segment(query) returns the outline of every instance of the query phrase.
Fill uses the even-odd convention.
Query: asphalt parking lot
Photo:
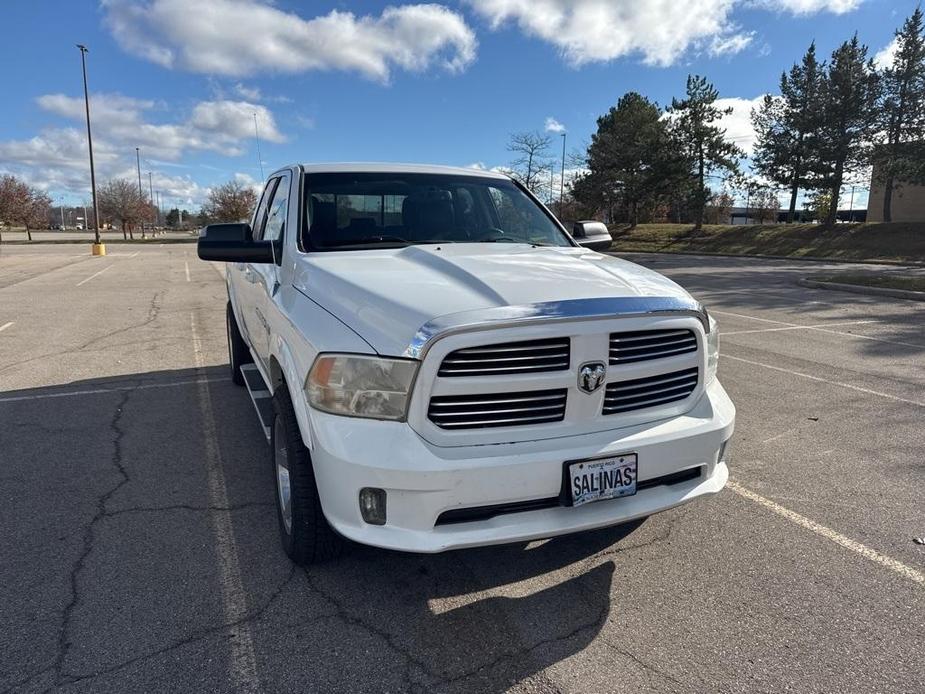
[[[709,306],[722,329],[720,377],[739,409],[731,461],[733,481],[720,495],[623,527],[534,543],[422,556],[357,547],[339,562],[305,570],[292,567],[279,548],[268,454],[247,394],[227,380],[222,268],[198,260],[191,244],[108,245],[108,256],[92,259],[84,246],[0,246],[0,691],[156,691],[471,692],[925,692],[925,549],[912,538],[925,536],[925,304],[800,287],[795,279],[834,264],[660,255],[630,256],[678,280]]]

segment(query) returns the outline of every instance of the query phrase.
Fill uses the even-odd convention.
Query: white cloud
[[[477,39],[460,14],[437,4],[387,6],[379,16],[361,16],[338,10],[309,19],[279,9],[262,0],[153,0],[141,6],[132,0],[100,0],[105,12],[105,22],[122,49],[168,68],[181,68],[203,73],[242,76],[265,72],[302,72],[312,70],[341,70],[358,72],[372,79],[387,81],[393,68],[420,72],[435,64],[453,73],[465,69],[475,58]]]
[[[717,99],[714,105],[720,109],[732,108],[732,114],[722,116],[718,124],[726,130],[726,137],[745,151],[746,155],[750,156],[753,152],[756,140],[756,135],[751,122],[751,109],[758,107],[764,99],[764,94],[752,99],[734,97]]]
[[[671,65],[690,49],[704,50],[713,55],[742,51],[753,40],[753,32],[740,32],[729,17],[735,7],[757,5],[798,14],[826,11],[841,13],[856,7],[862,0],[687,0],[680,2],[669,0],[652,1],[630,0],[467,0],[470,5],[496,29],[511,20],[525,33],[555,45],[569,64],[577,66],[593,62],[603,62],[630,55],[640,55],[645,64],[661,66]]]
[[[879,69],[891,68],[893,65],[897,51],[899,46],[898,39],[894,37],[894,39],[874,56],[874,62]]]
[[[758,4],[771,9],[782,9],[798,15],[810,14],[825,11],[837,14],[842,14],[855,10],[864,0],[759,0]]]
[[[239,82],[233,86],[234,91],[239,97],[255,102],[263,100],[261,90],[257,87],[249,87]]]
[[[711,56],[731,55],[739,53],[751,44],[754,38],[755,32],[750,32],[721,36],[715,36],[709,44],[708,51]]]
[[[217,100],[200,102],[194,106],[189,119],[176,123],[156,124],[144,121],[146,113],[155,107],[155,102],[114,94],[98,94],[91,97],[91,115],[95,131],[98,136],[110,142],[140,147],[150,155],[170,160],[177,160],[185,149],[207,150],[229,155],[241,154],[240,142],[251,139],[254,133],[254,116],[256,116],[261,138],[273,142],[284,142],[285,138],[279,130],[272,112],[264,106],[243,101]],[[44,110],[82,123],[85,117],[83,98],[58,94],[38,96],[37,102]]]
[[[555,133],[557,134],[566,132],[566,127],[552,116],[546,117],[544,129],[547,132]]]
[[[195,105],[187,118],[173,123],[153,123],[148,120],[149,115],[160,108],[156,102],[114,94],[96,94],[91,99],[91,112],[94,128],[94,155],[98,179],[136,176],[134,147],[140,147],[145,170],[172,165],[189,150],[212,151],[229,156],[240,155],[253,138],[255,113],[262,139],[273,142],[285,142],[272,114],[266,107],[252,103],[223,100],[201,102]],[[85,115],[83,98],[50,93],[36,100],[43,110],[76,122],[75,126],[49,127],[31,139],[0,141],[0,171],[16,174],[45,189],[85,195],[89,189],[86,135],[82,126]],[[170,176],[154,172],[156,186],[170,196],[188,201],[198,201],[206,193],[188,176]]]
[[[720,110],[732,109],[731,113],[723,115],[715,124],[726,130],[726,139],[736,143],[749,157],[753,153],[756,140],[756,134],[751,122],[751,115],[752,109],[758,107],[764,99],[764,94],[751,99],[738,97],[719,98],[715,101],[714,106]],[[663,118],[673,118],[672,113],[666,113]]]

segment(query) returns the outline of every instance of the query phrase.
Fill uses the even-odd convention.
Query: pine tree
[[[761,105],[752,111],[752,121],[757,137],[757,141],[752,163],[755,170],[767,179],[790,189],[790,199],[787,222],[793,223],[799,190],[812,185],[812,175],[808,167],[809,154],[815,144],[813,139],[822,121],[820,90],[825,65],[817,61],[814,42],[805,53],[800,64],[794,64],[788,73],[782,73],[780,80],[780,96],[765,95]]]
[[[738,171],[738,162],[744,155],[741,149],[726,139],[726,130],[715,123],[724,115],[730,114],[732,109],[720,109],[714,105],[719,96],[718,91],[702,76],[688,75],[685,99],[673,99],[669,112],[673,114],[672,127],[683,153],[687,158],[693,178],[693,206],[696,231],[702,228],[705,206],[710,193],[705,180],[714,171],[724,171],[732,175]]]
[[[637,226],[640,208],[653,207],[678,184],[686,172],[685,160],[677,154],[672,142],[667,125],[658,106],[636,92],[629,92],[619,99],[618,104],[598,119],[596,132],[588,149],[588,167],[590,171],[585,189],[601,203],[611,200],[618,200],[626,210],[631,226]]]
[[[882,71],[882,93],[879,107],[880,115],[881,144],[876,155],[877,174],[884,187],[883,220],[890,223],[893,192],[898,180],[914,183],[925,183],[925,153],[922,141],[925,136],[925,34],[923,30],[923,11],[918,7],[896,33],[896,49],[892,64]]]
[[[818,147],[814,147],[815,162],[811,167],[820,177],[820,188],[829,191],[832,203],[829,207],[824,223],[831,226],[835,223],[842,185],[846,176],[870,162],[870,147],[876,127],[879,80],[872,61],[868,59],[868,48],[860,43],[856,35],[834,51],[821,89],[823,121],[819,131]]]

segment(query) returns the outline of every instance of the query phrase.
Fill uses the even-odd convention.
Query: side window
[[[280,239],[283,235],[288,213],[288,206],[290,187],[290,177],[287,173],[280,177],[280,179],[268,208],[267,219],[261,239],[274,241]]]
[[[279,178],[274,178],[269,180],[265,188],[253,218],[252,227],[253,238],[256,240],[262,238],[264,227],[266,220],[268,207]]]

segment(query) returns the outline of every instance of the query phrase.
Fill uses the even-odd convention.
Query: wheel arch
[[[275,393],[278,388],[286,388],[289,394],[299,427],[302,440],[309,450],[313,449],[310,417],[310,411],[302,387],[304,376],[299,374],[307,374],[307,366],[300,366],[295,358],[293,351],[281,337],[277,336],[269,357],[268,370],[269,385],[271,392]]]

